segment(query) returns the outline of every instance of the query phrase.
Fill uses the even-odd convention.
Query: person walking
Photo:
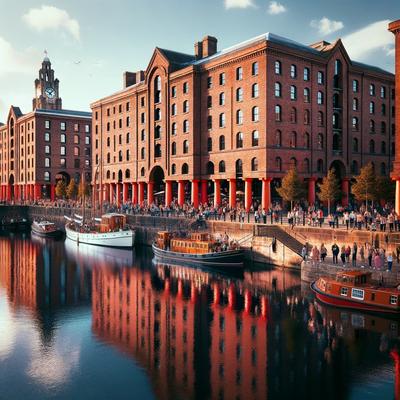
[[[301,255],[303,259],[303,261],[305,261],[307,257],[307,248],[305,244],[302,248],[301,253]]]
[[[391,252],[389,252],[387,256],[387,271],[391,272],[393,263],[393,253]]]
[[[322,243],[320,249],[320,251],[321,261],[324,262],[327,255],[327,250],[325,246],[324,247],[324,243]]]
[[[347,263],[351,262],[350,261],[351,249],[349,245],[345,248],[345,258]]]
[[[344,245],[342,245],[341,249],[340,256],[342,263],[343,267],[345,267],[346,263],[346,249]]]
[[[335,242],[332,246],[332,250],[333,262],[334,264],[338,264],[338,257],[340,250],[337,244]]]
[[[372,247],[369,247],[368,250],[368,264],[371,269],[372,265],[373,251]]]
[[[361,245],[360,250],[360,257],[363,264],[365,261],[365,250],[364,245]]]
[[[355,267],[356,267],[357,254],[358,248],[356,242],[353,243],[352,252],[352,266]]]

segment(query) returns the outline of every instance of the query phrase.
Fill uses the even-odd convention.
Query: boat
[[[387,287],[373,284],[371,280],[372,272],[354,270],[338,272],[335,278],[321,277],[317,280],[311,283],[311,288],[320,302],[337,307],[363,310],[368,312],[387,313],[400,313],[399,297],[400,293],[399,287]]]
[[[65,217],[67,220],[65,227],[67,238],[78,243],[100,246],[122,248],[131,248],[134,246],[135,236],[135,231],[129,228],[126,223],[126,217],[124,214],[112,213],[102,215],[100,224],[85,224],[83,218],[79,216],[74,218]]]
[[[33,233],[40,236],[45,237],[56,237],[60,236],[61,232],[57,227],[55,223],[48,221],[34,221],[32,224],[31,228]]]
[[[212,239],[208,233],[192,233],[187,237],[174,236],[173,232],[164,231],[160,231],[157,235],[156,239],[152,245],[152,247],[156,260],[165,263],[169,263],[181,265],[197,265],[215,268],[230,268],[243,267],[244,250],[235,245],[231,245]]]
[[[0,223],[0,229],[13,232],[18,231],[27,231],[30,225],[28,220],[24,218],[3,218],[1,222]]]

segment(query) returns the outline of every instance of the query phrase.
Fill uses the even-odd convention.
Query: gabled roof
[[[195,56],[193,55],[178,52],[170,50],[157,47],[157,48],[171,64],[181,65],[185,66],[183,65],[190,63],[195,60]]]
[[[393,76],[394,76],[394,74],[379,67],[374,66],[356,61],[352,61],[353,66],[358,67],[363,69],[367,69],[381,74],[389,74]]]
[[[16,117],[18,118],[22,116],[23,116],[23,114],[20,108],[15,106],[11,106],[11,108],[13,111]]]
[[[78,111],[74,110],[56,110],[40,109],[36,109],[35,112],[36,114],[47,115],[69,116],[76,117],[91,118],[92,114],[91,112]]]

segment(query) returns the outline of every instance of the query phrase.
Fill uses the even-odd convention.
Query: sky
[[[0,0],[1,19],[0,30],[0,121],[5,122],[10,105],[19,106],[24,113],[31,111],[35,80],[46,48],[57,78],[60,80],[60,92],[64,109],[90,110],[90,103],[121,89],[123,71],[145,70],[156,46],[192,54],[194,43],[208,34],[218,37],[218,49],[222,49],[266,32],[272,32],[305,44],[310,44],[322,40],[333,41],[341,37],[352,59],[381,67],[389,71],[394,72],[394,36],[386,30],[388,21],[400,19],[400,0],[282,0],[276,1],[260,0],[46,0]]]

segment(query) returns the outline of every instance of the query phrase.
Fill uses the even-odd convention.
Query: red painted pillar
[[[271,178],[263,178],[262,181],[262,209],[268,210],[270,208],[271,204]]]
[[[115,184],[111,183],[109,185],[109,203],[112,204],[114,203],[114,185]]]
[[[7,186],[7,201],[11,201],[11,186],[9,183]]]
[[[18,201],[19,199],[19,185],[15,184],[14,185],[14,201]]]
[[[51,201],[55,201],[55,184],[51,184],[50,187],[50,197]]]
[[[138,186],[137,182],[133,182],[132,185],[132,202],[134,205],[138,204]]]
[[[316,196],[315,197],[316,183],[316,178],[314,177],[310,177],[308,181],[308,201],[309,205],[311,205],[315,204]]]
[[[109,203],[110,197],[110,185],[111,184],[107,183],[103,186],[105,186],[105,188],[103,196],[103,201],[108,201]]]
[[[165,206],[170,206],[170,205],[172,201],[172,181],[168,180],[166,181],[165,182]]]
[[[127,203],[128,201],[129,184],[127,183],[123,183],[123,203]]]
[[[245,181],[245,210],[248,212],[250,210],[252,203],[252,178],[246,178]]]
[[[207,185],[207,180],[201,180],[201,203],[203,204],[207,204],[208,202]]]
[[[122,185],[121,183],[117,183],[116,186],[116,203],[119,208],[121,205],[121,196],[122,192],[121,194]]]
[[[230,179],[229,182],[229,204],[230,208],[235,208],[236,206],[236,179]]]
[[[341,188],[342,192],[342,206],[348,206],[349,204],[349,178],[343,178],[342,180],[342,184]]]
[[[34,187],[34,200],[38,200],[41,199],[41,185],[39,184],[35,184]]]
[[[199,204],[199,181],[194,179],[191,183],[191,201],[193,204],[194,208],[198,208]]]
[[[145,182],[139,182],[139,186],[138,201],[139,205],[142,206],[145,199],[144,198],[144,188]]]
[[[185,199],[185,181],[181,180],[179,180],[178,183],[178,204],[181,206],[183,206]]]
[[[221,180],[219,179],[215,179],[214,182],[214,205],[215,207],[219,207],[221,204]]]
[[[147,185],[147,190],[148,204],[149,206],[154,203],[154,183],[153,181],[149,181]]]

